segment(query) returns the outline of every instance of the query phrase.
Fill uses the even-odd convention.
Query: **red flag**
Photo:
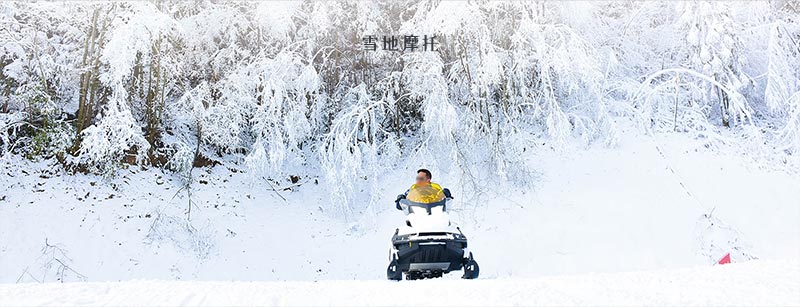
[[[727,264],[729,264],[731,261],[730,257],[730,253],[727,253],[723,258],[719,260],[718,264],[722,265]]]

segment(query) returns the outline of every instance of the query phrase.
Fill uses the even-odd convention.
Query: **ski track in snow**
[[[619,273],[606,273],[544,277],[532,279],[502,279],[464,280],[440,279],[394,282],[381,280],[347,281],[330,280],[315,282],[228,282],[140,281],[92,283],[36,283],[0,285],[0,305],[138,305],[142,306],[185,305],[457,305],[699,305],[752,305],[756,306],[779,305],[800,305],[800,259],[760,260],[720,266]]]

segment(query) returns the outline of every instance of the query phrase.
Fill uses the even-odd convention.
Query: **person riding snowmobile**
[[[448,188],[443,188],[438,184],[431,182],[432,176],[431,172],[426,169],[419,169],[417,172],[416,181],[405,193],[398,195],[395,201],[397,210],[403,210],[400,204],[400,200],[407,198],[410,191],[418,189],[422,189],[426,190],[426,193],[419,193],[414,195],[416,199],[412,200],[417,202],[428,203],[443,199],[444,198],[453,198]]]
[[[416,182],[404,193],[397,196],[396,203],[397,209],[406,212],[405,223],[396,228],[391,240],[391,245],[389,251],[389,265],[387,269],[387,279],[392,280],[402,280],[404,276],[408,280],[440,277],[450,272],[464,269],[463,279],[476,279],[479,274],[479,267],[472,254],[467,247],[467,238],[456,224],[451,223],[447,210],[448,202],[453,199],[449,190],[431,182],[431,172],[425,169],[419,169],[417,173]]]

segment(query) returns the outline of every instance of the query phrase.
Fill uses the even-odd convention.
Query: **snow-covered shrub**
[[[16,89],[10,99],[13,103],[22,107],[16,123],[12,122],[7,123],[10,130],[13,125],[16,125],[14,136],[15,140],[9,138],[8,142],[13,142],[19,145],[13,148],[19,153],[31,159],[40,158],[50,158],[56,155],[63,155],[68,147],[72,145],[71,141],[74,133],[70,125],[64,121],[64,115],[60,107],[45,90],[41,84],[24,83]]]
[[[344,109],[336,115],[329,133],[325,135],[321,142],[319,150],[322,169],[332,194],[332,199],[330,203],[335,204],[334,208],[338,214],[347,217],[356,209],[363,208],[369,205],[382,195],[360,195],[362,203],[357,205],[354,201],[356,196],[357,189],[367,186],[374,188],[378,184],[377,180],[382,171],[391,166],[393,161],[397,157],[396,138],[380,124],[385,120],[388,113],[388,105],[385,101],[373,98],[366,90],[366,86],[363,84],[352,89],[344,99]]]
[[[202,140],[207,112],[207,105],[212,100],[209,86],[205,81],[197,86],[185,92],[182,97],[173,104],[166,117],[165,124],[169,128],[169,132],[163,139],[164,144],[172,151],[171,157],[167,163],[167,167],[177,172],[182,173],[189,171],[193,166],[194,161],[203,144]]]
[[[280,52],[274,59],[264,59],[253,64],[253,74],[255,95],[252,101],[250,121],[252,134],[255,139],[252,151],[266,150],[266,159],[259,159],[253,156],[249,157],[248,164],[262,168],[266,166],[275,173],[281,171],[284,161],[291,160],[301,162],[305,159],[301,150],[302,144],[310,137],[311,127],[307,114],[309,105],[315,103],[314,98],[320,86],[320,81],[314,68],[310,65],[303,63],[299,56],[288,51]]]
[[[791,152],[791,154],[796,156],[800,155],[800,91],[799,91],[792,95],[788,102],[789,110],[786,124],[781,133],[782,134],[784,147]],[[800,158],[795,158],[800,160]]]
[[[173,216],[159,210],[154,213],[154,218],[145,238],[144,243],[160,248],[162,243],[170,244],[183,252],[189,253],[201,260],[208,257],[215,246],[215,231],[207,224],[199,228],[195,227],[187,220],[180,217]]]
[[[722,125],[727,127],[734,123],[742,122],[750,116],[751,109],[742,93],[752,84],[752,79],[742,70],[746,63],[746,59],[742,54],[742,43],[737,34],[740,30],[730,16],[730,4],[718,2],[701,2],[688,4],[685,8],[677,7],[684,13],[678,21],[679,26],[688,27],[688,31],[685,40],[688,45],[688,67],[703,74],[718,82],[723,86],[713,86],[712,97],[704,97],[703,101],[717,101]]]
[[[523,20],[518,30],[512,37],[512,62],[508,65],[514,68],[507,73],[512,84],[509,88],[511,97],[507,113],[511,119],[527,125],[538,124],[542,126],[551,139],[557,142],[565,142],[570,135],[580,136],[586,141],[602,136],[612,135],[613,127],[609,121],[603,87],[604,76],[595,51],[581,36],[568,27],[560,25],[539,24],[531,20]]]
[[[160,12],[151,3],[122,4],[120,8],[112,8],[112,12],[117,14],[111,22],[109,38],[105,43],[99,59],[103,65],[99,75],[99,80],[110,92],[104,107],[94,123],[81,131],[81,141],[77,156],[74,161],[94,171],[109,173],[124,160],[137,163],[152,162],[148,160],[154,156],[150,150],[154,146],[155,136],[160,129],[160,118],[163,107],[155,104],[163,102],[167,83],[174,82],[175,69],[168,67],[177,60],[167,55],[171,50],[161,45],[163,41],[175,36],[176,23],[167,15]],[[142,85],[145,81],[143,77],[145,70],[149,75],[146,88]],[[142,120],[137,120],[135,114],[141,114]]]
[[[146,157],[146,153],[150,146],[142,134],[142,130],[133,117],[129,108],[121,96],[124,89],[116,89],[120,92],[115,92],[99,117],[96,124],[90,126],[82,131],[82,140],[78,155],[72,162],[85,167],[91,171],[111,175],[120,166],[124,159],[130,162],[142,163]]]
[[[436,148],[435,153],[446,159],[455,159],[453,144],[455,142],[454,135],[459,126],[459,118],[455,108],[449,97],[447,82],[442,72],[444,64],[439,56],[433,53],[406,55],[406,64],[403,71],[405,77],[402,81],[410,99],[415,99],[421,102],[420,108],[422,116],[422,146]],[[422,161],[428,163],[434,161]]]
[[[15,112],[13,113],[0,113],[0,158],[8,157],[14,150],[24,143],[25,139],[20,139],[19,133],[21,128],[25,125],[24,119],[25,119],[24,113],[20,112]]]
[[[0,21],[6,30],[0,34],[0,112],[12,114],[4,116],[8,121],[2,135],[4,151],[11,150],[31,158],[49,158],[62,155],[72,143],[75,133],[67,120],[71,99],[75,93],[73,79],[75,58],[72,53],[80,36],[67,16],[54,11],[54,6],[39,6],[22,3],[9,3],[0,4]]]
[[[677,61],[674,66],[650,73],[643,83],[643,90],[634,98],[642,100],[633,102],[645,112],[658,130],[673,130],[686,131],[703,135],[713,134],[715,125],[727,127],[738,124],[752,124],[753,109],[745,94],[749,94],[753,86],[753,79],[743,71],[747,62],[742,49],[742,43],[738,34],[742,28],[731,18],[730,4],[718,2],[686,2],[675,7],[682,14],[675,22],[675,28],[685,35],[681,38],[682,44],[674,51]]]
[[[766,103],[772,113],[778,116],[785,116],[786,122],[780,133],[783,147],[790,151],[795,155],[800,155],[800,27],[796,24],[788,24],[780,20],[770,25],[770,34],[768,48],[769,59],[765,97]]]

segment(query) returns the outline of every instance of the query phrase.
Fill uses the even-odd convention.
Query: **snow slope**
[[[393,207],[393,197],[407,188],[417,166],[386,172],[380,180],[385,183],[380,195],[384,207],[374,207],[346,221],[330,215],[323,183],[315,184],[313,174],[301,174],[300,186],[275,193],[263,180],[253,180],[230,165],[196,169],[191,223],[186,222],[187,197],[175,176],[155,170],[122,170],[116,178],[106,179],[90,175],[67,175],[45,162],[33,163],[22,160],[6,161],[0,181],[0,283],[76,281],[102,282],[141,279],[225,281],[273,281],[376,280],[385,278],[389,238],[403,217]],[[484,190],[473,191],[458,171],[434,171],[434,180],[452,189],[456,198],[450,209],[453,221],[463,229],[481,266],[481,278],[532,278],[568,274],[636,271],[711,265],[730,252],[734,263],[757,259],[800,259],[800,179],[795,172],[777,169],[776,163],[718,148],[706,148],[706,143],[679,135],[644,137],[629,135],[613,147],[596,146],[555,151],[542,147],[528,157],[538,172],[531,187],[496,186],[488,181]],[[291,186],[287,179],[272,186]]]
[[[420,305],[495,306],[504,305],[607,305],[690,306],[748,305],[757,306],[786,305],[800,305],[800,261],[794,260],[762,260],[722,266],[638,272],[593,274],[536,278],[532,279],[432,280],[394,282],[386,281],[256,282],[214,282],[140,281],[96,283],[34,284],[0,285],[0,305],[127,305],[150,306],[185,305],[344,305],[348,306],[379,305],[415,306]]]

